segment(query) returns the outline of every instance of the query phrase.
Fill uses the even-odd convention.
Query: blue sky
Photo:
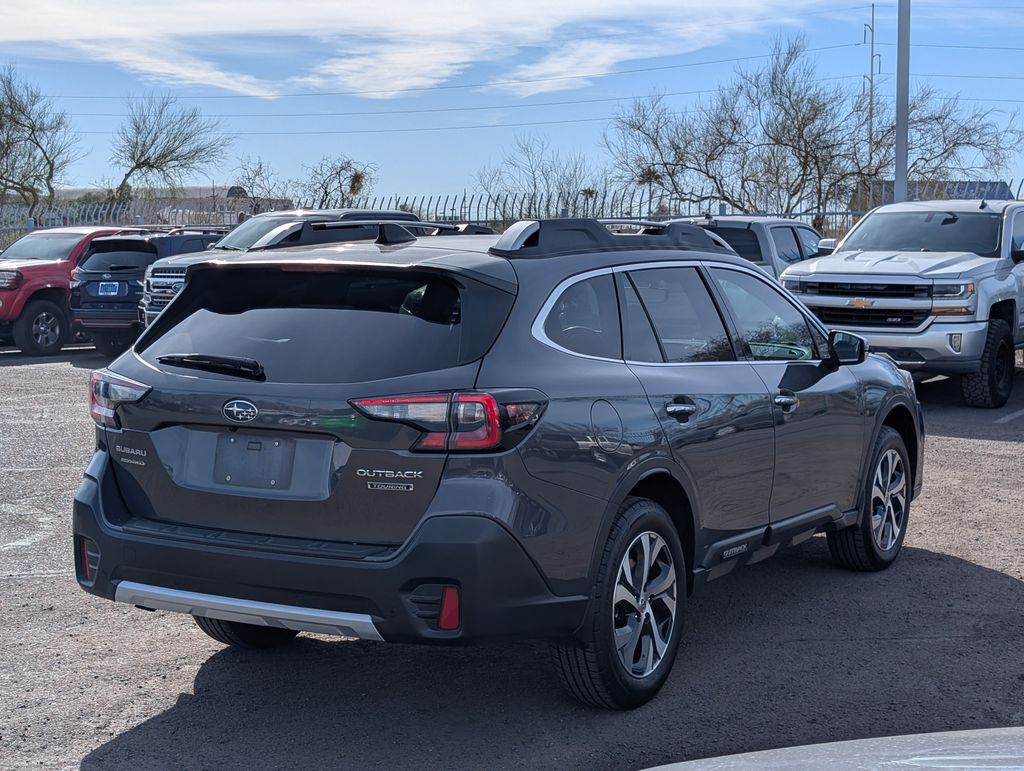
[[[737,66],[755,66],[763,60],[727,61],[766,54],[774,36],[804,33],[822,77],[846,78],[855,87],[868,69],[869,50],[861,44],[871,5],[841,0],[524,0],[503,3],[397,0],[370,3],[257,0],[211,3],[206,0],[157,0],[129,5],[119,0],[37,0],[7,9],[0,33],[0,55],[71,113],[87,154],[72,170],[72,185],[88,186],[116,176],[108,164],[111,135],[125,111],[123,97],[170,93],[220,119],[224,130],[237,135],[228,160],[194,184],[229,183],[239,156],[261,157],[287,178],[324,155],[343,154],[378,166],[377,193],[432,194],[473,190],[475,171],[497,162],[518,133],[534,133],[562,152],[583,152],[602,165],[601,137],[609,118],[632,97],[659,92],[682,111],[702,97],[694,93],[727,82]],[[913,78],[1010,113],[1024,107],[1024,1],[963,3],[913,0]],[[883,73],[895,71],[896,1],[876,5],[876,39]],[[1017,186],[1024,175],[1024,161],[1019,155],[1003,175]],[[893,78],[887,77],[882,92],[893,94]]]

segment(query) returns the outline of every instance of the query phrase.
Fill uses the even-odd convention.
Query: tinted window
[[[91,254],[81,264],[82,269],[95,272],[120,271],[145,268],[157,259],[155,251],[142,249],[134,250],[105,251]]]
[[[757,360],[804,360],[817,358],[817,354],[808,323],[801,312],[785,297],[765,282],[751,275],[737,271],[716,268],[709,271],[724,293],[746,347],[745,354]]]
[[[237,250],[249,249],[255,242],[276,228],[295,220],[293,216],[261,216],[252,218],[242,223],[215,244],[217,248]]]
[[[803,227],[797,227],[796,230],[800,243],[803,258],[806,259],[816,257],[818,252],[818,247],[821,237],[813,230]]]
[[[984,212],[962,212],[923,210],[906,212],[874,212],[865,217],[842,243],[841,251],[908,251],[969,252],[984,256],[999,257],[1000,219],[999,214]]]
[[[617,301],[612,275],[607,274],[577,282],[570,286],[559,296],[546,319],[544,328],[546,336],[554,343],[573,352],[598,357],[618,359],[622,357]]]
[[[15,242],[0,255],[0,259],[39,260],[66,260],[73,248],[85,237],[81,234],[51,234],[44,232],[40,232],[27,235]]]
[[[733,249],[738,255],[752,262],[764,262],[763,257],[756,233],[748,228],[728,227],[720,226],[714,232],[723,238]]]
[[[1024,212],[1020,212],[1015,217],[1011,233],[1012,250],[1019,250],[1024,249]]]
[[[437,275],[360,270],[319,273],[259,269],[203,271],[196,275],[162,320],[170,329],[144,345],[142,356],[152,364],[163,354],[196,352],[253,358],[263,365],[270,381],[303,383],[352,383],[444,369],[475,360],[490,346],[511,305],[511,296],[484,286],[470,292]]]
[[[785,262],[795,262],[800,261],[803,257],[792,228],[788,227],[773,227],[770,232],[775,245],[776,250],[780,259]]]
[[[628,361],[643,362],[663,362],[664,360],[659,344],[646,311],[641,303],[632,280],[620,274],[620,286],[622,301],[622,323],[624,356]]]
[[[641,270],[630,273],[630,277],[652,320],[667,362],[698,362],[732,360],[735,356],[720,316],[697,270],[682,267],[676,268]]]

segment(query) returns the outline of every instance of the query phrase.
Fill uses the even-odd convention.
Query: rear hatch
[[[146,268],[157,259],[157,250],[154,244],[140,239],[111,240],[107,239],[96,239],[91,246],[89,254],[81,260],[73,276],[71,304],[73,308],[88,308],[96,310],[134,309],[142,297],[143,279]]]
[[[115,373],[150,387],[140,400],[115,407],[120,430],[106,431],[116,480],[133,518],[273,538],[392,545],[404,542],[429,506],[445,467],[447,443],[432,438],[448,430],[447,394],[473,389],[480,361],[503,324],[514,298],[508,291],[440,269],[355,265],[238,265],[193,268],[186,289],[144,334],[134,352],[117,361]],[[373,410],[390,409],[391,420],[375,419]]]

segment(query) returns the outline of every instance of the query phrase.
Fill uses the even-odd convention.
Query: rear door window
[[[666,361],[675,363],[721,361],[731,361],[736,357],[722,320],[708,291],[696,268],[680,267],[632,271],[629,275],[652,321]]]
[[[197,273],[164,318],[155,323],[154,339],[143,339],[142,358],[157,366],[159,356],[178,353],[202,353],[254,359],[264,367],[268,381],[300,383],[341,383],[362,382],[450,368],[476,360],[488,349],[511,307],[512,295],[475,282],[471,292],[443,275],[402,271],[350,269],[327,272],[245,268],[233,270],[210,270]]]
[[[550,341],[571,352],[603,358],[622,359],[622,348],[617,300],[612,274],[606,274],[576,282],[562,292],[547,315],[544,325],[544,333]]]
[[[770,231],[778,255],[781,260],[788,263],[797,262],[801,260],[803,256],[795,235],[792,228],[787,226],[772,227]]]

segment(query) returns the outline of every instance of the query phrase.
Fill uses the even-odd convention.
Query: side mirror
[[[868,350],[868,344],[865,339],[853,333],[837,330],[833,330],[829,332],[828,344],[830,357],[838,365],[856,365],[865,361]]]
[[[837,239],[829,238],[827,239],[821,239],[818,243],[817,257],[827,256],[832,254],[835,250],[837,243]]]

